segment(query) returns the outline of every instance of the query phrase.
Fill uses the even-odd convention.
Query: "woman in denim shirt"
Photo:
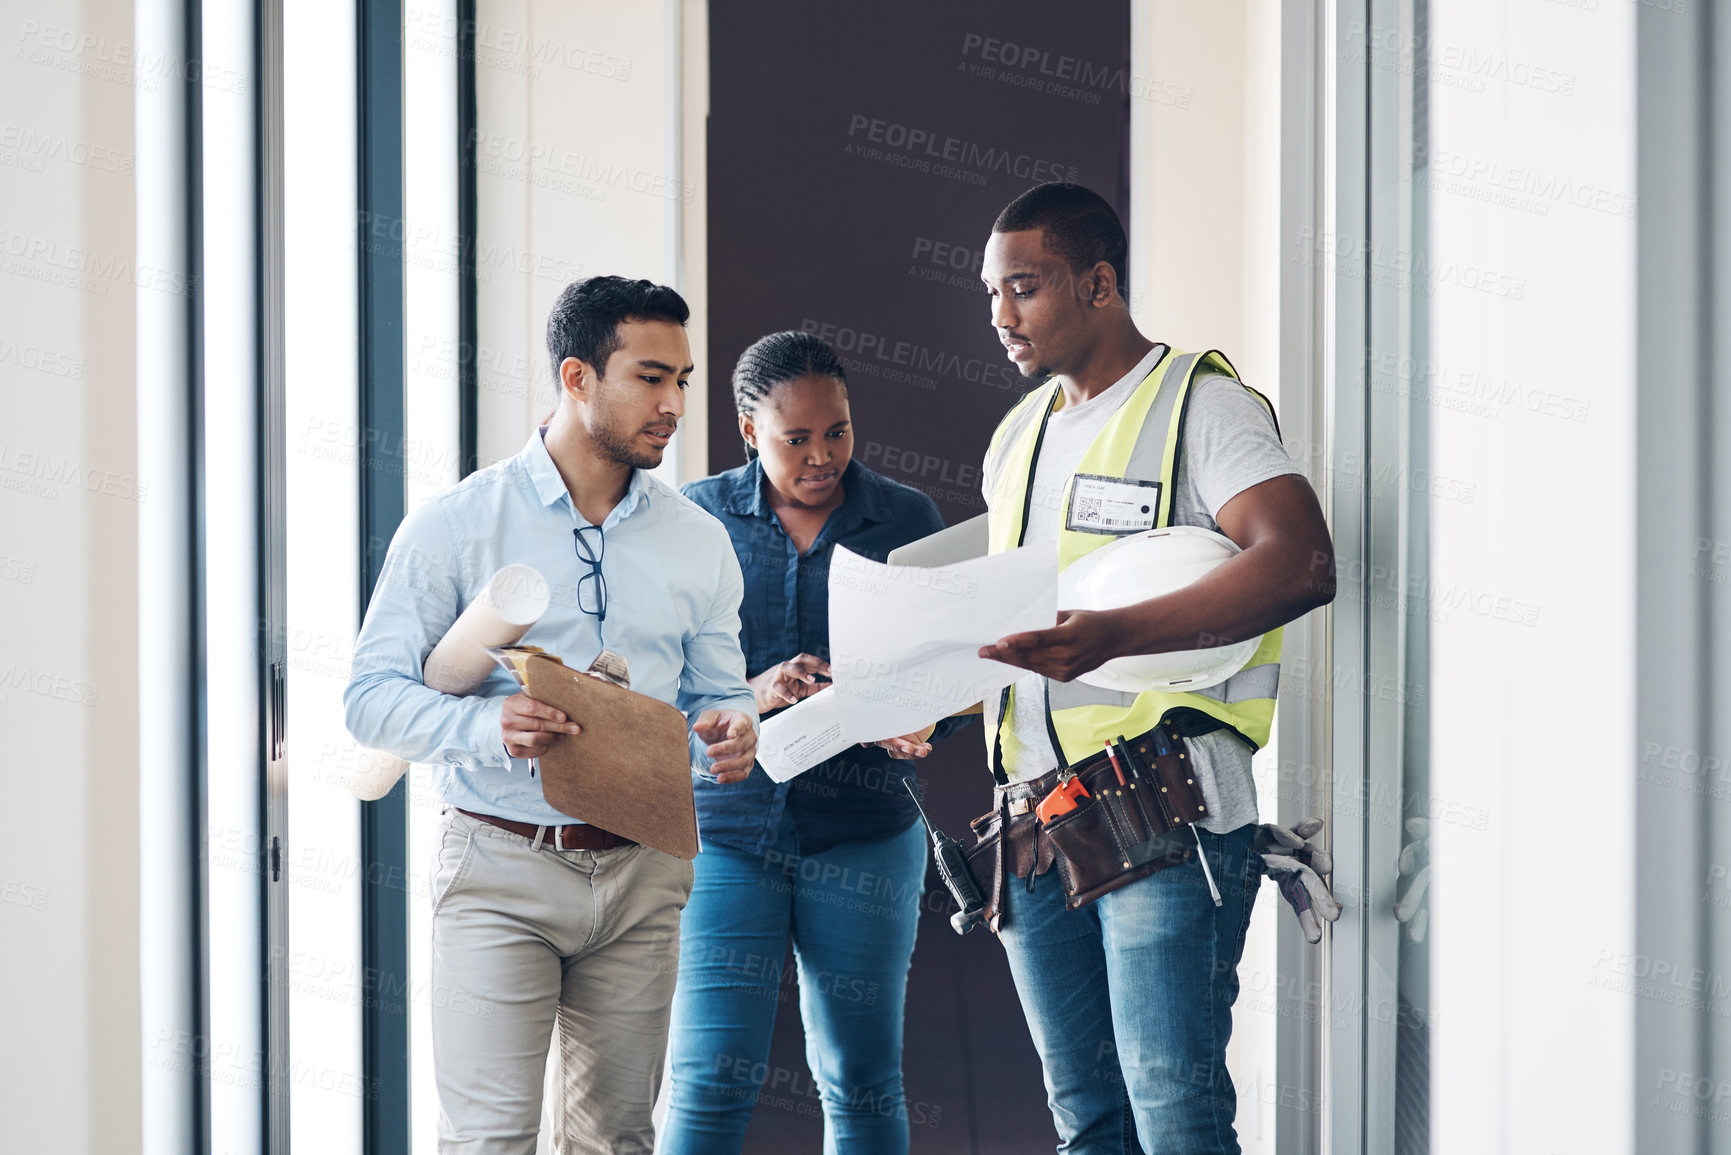
[[[903,1153],[909,1145],[901,1072],[903,1001],[926,870],[926,840],[905,785],[913,762],[962,722],[946,719],[938,727],[845,752],[782,785],[756,766],[747,781],[726,787],[694,780],[703,847],[683,920],[680,968],[672,1012],[670,1108],[657,1150],[663,1155],[738,1152],[765,1074],[789,938],[794,946],[808,1059],[826,1118],[826,1152]],[[827,575],[835,544],[881,562],[890,550],[944,528],[933,500],[850,461],[853,441],[844,368],[832,347],[811,333],[783,332],[762,338],[742,354],[732,380],[748,464],[683,487],[684,494],[722,521],[731,537],[745,577],[741,641],[760,713],[768,713],[823,689],[828,675]]]

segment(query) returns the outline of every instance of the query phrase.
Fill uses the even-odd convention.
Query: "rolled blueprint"
[[[425,662],[423,681],[428,687],[453,696],[464,696],[472,692],[498,667],[488,648],[515,645],[547,610],[550,597],[549,585],[538,571],[527,565],[515,564],[500,569],[429,654]]]
[[[409,763],[397,757],[375,750],[355,748],[352,766],[346,784],[349,790],[362,801],[373,801],[384,797],[408,770]]]
[[[440,692],[461,697],[473,692],[498,667],[488,647],[515,645],[544,614],[550,601],[550,589],[544,577],[531,566],[516,564],[500,568],[429,653],[423,668],[423,684]],[[409,763],[381,751],[359,750],[347,784],[352,793],[365,802],[383,798],[407,770]]]

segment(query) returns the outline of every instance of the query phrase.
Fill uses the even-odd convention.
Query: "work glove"
[[[1323,921],[1335,922],[1344,908],[1332,896],[1324,877],[1332,872],[1332,858],[1322,845],[1320,835],[1324,824],[1320,818],[1306,818],[1287,828],[1266,824],[1258,826],[1254,836],[1252,849],[1262,857],[1266,873],[1275,881],[1282,895],[1295,911],[1306,940],[1313,944],[1321,942]]]
[[[1428,926],[1428,886],[1430,879],[1428,820],[1421,817],[1407,819],[1404,825],[1410,840],[1401,851],[1398,860],[1399,881],[1394,909],[1395,918],[1404,925],[1409,940],[1415,944],[1422,943]]]

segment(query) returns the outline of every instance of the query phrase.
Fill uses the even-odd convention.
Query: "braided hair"
[[[755,417],[760,404],[779,386],[806,376],[828,377],[847,388],[845,368],[833,347],[815,334],[801,331],[782,331],[760,338],[742,353],[734,369],[732,386],[737,413],[742,417]],[[747,441],[747,460],[757,457],[756,451]]]

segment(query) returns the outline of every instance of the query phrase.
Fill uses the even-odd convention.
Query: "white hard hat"
[[[1060,572],[1057,608],[1098,611],[1118,608],[1183,589],[1242,551],[1227,537],[1197,527],[1175,526],[1134,534],[1095,550]],[[1082,682],[1112,690],[1135,693],[1151,690],[1195,690],[1222,683],[1243,668],[1260,645],[1261,636],[1225,646],[1148,655],[1124,655],[1077,677]]]

